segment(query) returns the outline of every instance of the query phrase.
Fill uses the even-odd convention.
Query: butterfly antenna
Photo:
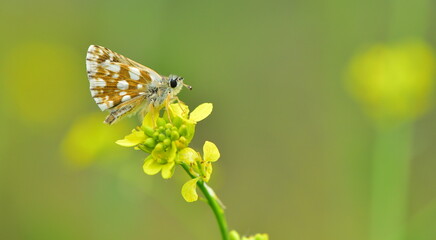
[[[190,90],[192,90],[192,86],[188,85],[184,83],[183,84],[184,86]]]

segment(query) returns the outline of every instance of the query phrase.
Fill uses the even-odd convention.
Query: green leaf
[[[191,120],[197,122],[198,122],[204,119],[211,114],[213,107],[214,106],[210,103],[204,103],[200,105],[195,109],[194,109],[190,115],[189,120]]]
[[[218,149],[215,144],[209,141],[206,141],[203,147],[204,160],[206,161],[213,162],[217,161],[220,157],[220,153]]]
[[[196,191],[196,184],[199,179],[197,178],[195,178],[188,181],[183,185],[182,190],[181,192],[184,199],[188,202],[193,202],[197,200],[198,200],[198,195]]]
[[[157,162],[153,157],[152,155],[151,155],[147,157],[144,163],[143,168],[144,172],[149,175],[154,175],[156,174],[162,169],[163,165],[158,163]]]

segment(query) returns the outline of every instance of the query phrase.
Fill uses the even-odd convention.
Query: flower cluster
[[[196,185],[198,181],[208,182],[212,173],[212,163],[218,160],[220,156],[219,150],[213,142],[206,141],[203,147],[203,157],[197,152],[191,148],[185,148],[179,152],[179,160],[184,164],[188,164],[190,175],[194,177],[183,185],[182,190],[182,194],[186,201],[191,202],[195,201],[199,198],[196,192]]]
[[[212,170],[212,163],[216,162],[220,157],[220,153],[216,145],[209,141],[205,141],[202,154],[188,146],[195,135],[195,127],[198,122],[209,116],[212,111],[213,106],[209,103],[202,104],[190,112],[188,106],[179,101],[179,103],[168,104],[161,116],[161,109],[153,109],[146,114],[141,126],[131,131],[133,132],[115,143],[125,147],[133,147],[137,150],[141,150],[149,154],[146,158],[143,167],[144,172],[149,175],[154,175],[160,172],[163,178],[167,179],[172,177],[175,170],[175,166],[180,165],[188,174],[192,178],[183,185],[181,193],[184,199],[188,202],[193,202],[198,200],[197,187],[200,189],[216,216],[223,239],[238,240],[268,240],[268,234],[258,234],[251,236],[241,236],[235,231],[229,232],[227,226],[224,214],[223,205],[213,190],[207,184],[211,178]]]
[[[154,175],[160,172],[163,178],[167,179],[172,177],[176,165],[183,165],[189,167],[189,173],[193,179],[189,180],[182,188],[182,194],[186,201],[190,202],[198,200],[196,192],[196,183],[200,180],[205,182],[209,181],[212,171],[212,167],[211,163],[217,161],[220,155],[217,146],[211,142],[206,141],[203,148],[203,157],[193,149],[188,147],[195,133],[195,127],[198,122],[206,118],[212,111],[213,106],[209,103],[202,104],[190,113],[188,106],[180,102],[174,104],[170,104],[160,117],[160,109],[158,109],[148,112],[143,121],[142,126],[135,129],[123,139],[116,142],[118,144],[125,147],[134,147],[150,154],[145,160],[143,167],[144,172],[149,175]]]

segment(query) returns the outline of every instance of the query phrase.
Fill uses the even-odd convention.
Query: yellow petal
[[[206,183],[207,182],[209,181],[213,170],[212,165],[210,162],[204,162],[204,164],[202,164],[202,169],[204,174],[203,179]]]
[[[194,121],[197,122],[198,122],[204,119],[211,114],[213,107],[214,106],[210,103],[204,103],[200,105],[195,109],[194,109],[190,115],[189,119]]]
[[[132,129],[132,133],[124,137],[124,139],[118,140],[116,142],[118,145],[126,147],[132,147],[137,145],[145,141],[146,138],[144,132],[142,131],[138,131],[134,129],[133,131]]]
[[[199,157],[198,153],[193,149],[191,148],[185,148],[180,151],[179,151],[178,155],[179,161],[189,164],[196,161]]]
[[[218,160],[220,158],[220,154],[218,149],[214,143],[207,141],[206,141],[203,147],[204,159],[205,161],[214,162]]]
[[[147,157],[144,163],[143,168],[144,172],[149,175],[154,175],[156,174],[162,169],[163,165],[158,163],[157,162],[151,155]]]
[[[193,202],[197,200],[198,200],[198,195],[196,191],[196,184],[199,179],[197,178],[195,178],[188,181],[183,185],[182,190],[182,195],[184,199],[188,202]]]
[[[176,152],[177,154],[177,148],[175,142],[172,142],[171,147],[171,148],[168,153],[168,157],[167,161],[170,162],[174,162],[175,159],[177,155]]]
[[[154,128],[156,125],[156,121],[159,116],[159,108],[151,108],[147,113],[144,118],[142,124],[142,126],[147,126],[151,128]]]
[[[175,167],[174,169],[175,163],[176,162],[170,162],[168,163],[164,165],[163,165],[161,174],[162,176],[162,178],[167,179],[171,178],[174,173]]]
[[[171,112],[174,116],[178,116],[182,118],[187,118],[189,113],[189,107],[186,105],[180,102],[179,103],[171,104],[170,107]]]

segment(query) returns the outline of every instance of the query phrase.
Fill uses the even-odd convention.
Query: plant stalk
[[[413,127],[410,123],[395,127],[381,128],[377,129],[377,135],[373,162],[372,185],[371,210],[371,240],[401,240],[405,239],[405,230],[407,216],[408,196],[408,185],[409,179],[412,138]]]
[[[219,226],[220,231],[222,236],[222,240],[227,240],[229,239],[228,232],[228,228],[227,223],[223,209],[217,200],[218,199],[216,195],[212,189],[204,182],[204,181],[200,180],[197,183],[197,185],[207,200],[208,203],[214,213],[215,216]],[[189,166],[185,163],[181,163],[181,165],[191,178],[196,178],[195,176],[191,174],[189,170]]]

